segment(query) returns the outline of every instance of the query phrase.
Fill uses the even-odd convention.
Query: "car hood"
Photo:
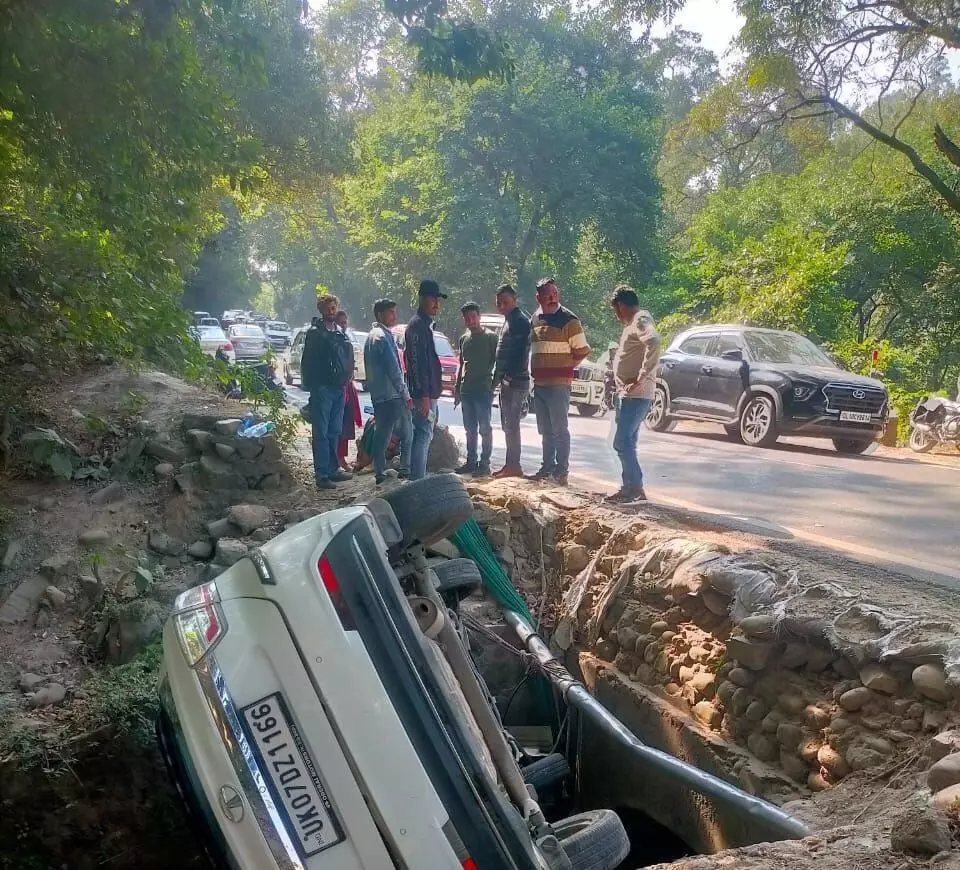
[[[787,377],[793,380],[802,380],[823,383],[834,382],[854,385],[866,388],[885,389],[884,385],[878,380],[839,369],[826,366],[812,366],[756,363],[752,363],[750,368],[767,370]]]

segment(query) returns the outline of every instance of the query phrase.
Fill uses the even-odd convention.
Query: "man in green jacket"
[[[491,419],[493,396],[493,372],[496,359],[497,336],[480,325],[480,308],[476,302],[468,302],[460,308],[467,331],[459,339],[459,366],[454,395],[456,405],[461,404],[467,449],[466,462],[455,470],[457,474],[490,475],[490,460],[492,449],[492,432]],[[482,443],[480,456],[478,461],[478,433]]]

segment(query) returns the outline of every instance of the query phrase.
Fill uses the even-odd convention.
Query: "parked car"
[[[459,366],[459,358],[449,338],[443,333],[435,330],[433,334],[435,347],[441,364],[441,380],[442,390],[452,394],[456,385],[456,379]],[[403,366],[403,353],[406,325],[401,324],[394,327],[393,331],[399,349],[401,353],[401,365]]]
[[[630,848],[623,826],[611,811],[589,812],[549,826],[528,789],[459,634],[463,624],[443,596],[442,578],[425,564],[420,546],[444,539],[473,513],[468,494],[451,474],[401,486],[373,505],[340,508],[300,523],[242,558],[216,579],[180,594],[164,629],[158,734],[162,752],[216,860],[238,870],[277,868],[340,870],[499,868],[546,870],[563,866],[540,851],[538,839],[549,833],[570,844],[568,867],[614,870]],[[463,572],[449,578],[462,586]]]
[[[367,392],[367,390],[364,355],[364,345],[366,341],[368,333],[366,332],[353,330],[348,328],[347,333],[350,338],[354,348],[355,368],[354,380],[358,383],[361,392]]]
[[[592,417],[598,414],[602,415],[608,410],[604,401],[605,387],[605,366],[588,360],[584,360],[574,369],[574,378],[571,385],[571,403],[581,416]]]
[[[753,446],[772,446],[782,434],[829,438],[840,453],[863,453],[883,431],[890,407],[887,389],[877,380],[847,372],[809,339],[792,332],[731,325],[715,325],[690,329],[676,337],[659,361],[656,393],[645,424],[654,431],[666,430],[675,419],[709,420],[722,424],[730,437]]]
[[[258,326],[252,324],[236,323],[228,330],[227,335],[234,347],[238,361],[258,360],[269,350],[269,344],[263,330]]]
[[[219,321],[213,317],[204,317],[199,319],[196,325],[200,328],[206,327],[221,328]]]
[[[209,312],[203,311],[194,311],[192,313],[194,325],[199,325],[202,320],[206,318],[212,318],[212,316]]]
[[[208,356],[216,357],[218,349],[222,351],[228,362],[233,363],[237,360],[233,345],[224,332],[219,326],[199,326],[194,328],[193,333],[203,352]]]
[[[284,378],[287,385],[293,385],[295,380],[300,381],[301,360],[307,333],[310,327],[306,326],[294,330],[284,367]],[[358,332],[348,329],[348,335],[354,348],[355,371],[353,379],[359,383],[361,391],[366,391],[366,385],[363,352],[363,345],[366,339],[366,333]]]
[[[290,345],[292,338],[292,331],[290,327],[287,323],[279,321],[267,321],[263,327],[268,340],[275,349],[282,350]]]

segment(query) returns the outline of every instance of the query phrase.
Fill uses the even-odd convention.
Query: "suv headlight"
[[[175,599],[173,619],[180,645],[189,667],[194,668],[212,651],[226,633],[227,625],[220,603],[220,598],[215,582],[211,581],[183,592]]]
[[[795,401],[808,401],[818,389],[817,385],[800,382],[793,382],[791,390],[791,395]]]

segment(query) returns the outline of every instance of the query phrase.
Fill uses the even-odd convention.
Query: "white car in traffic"
[[[268,351],[270,346],[265,334],[261,328],[253,324],[245,324],[237,323],[229,328],[227,335],[234,348],[237,361],[257,361]]]
[[[215,357],[218,350],[222,351],[230,363],[236,362],[236,356],[233,345],[224,332],[219,326],[206,326],[202,325],[194,328],[193,332],[203,352],[208,356]]]

